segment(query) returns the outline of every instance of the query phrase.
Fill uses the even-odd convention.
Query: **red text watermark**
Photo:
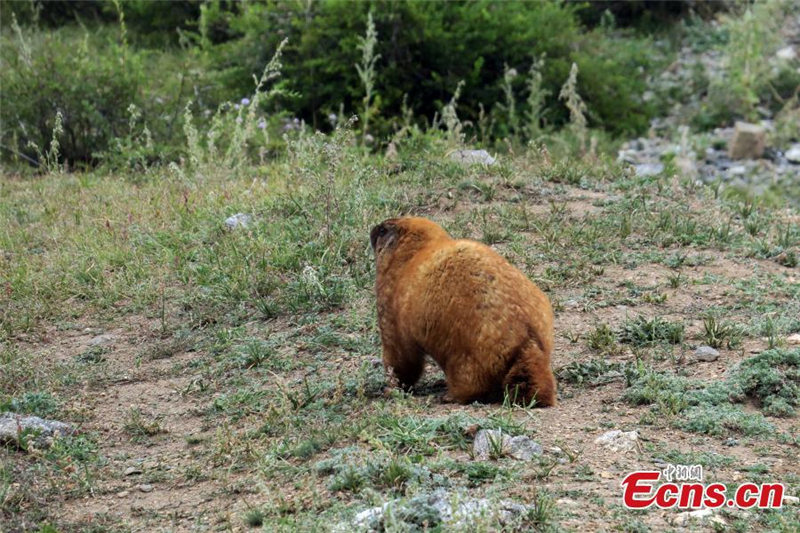
[[[733,507],[744,509],[756,508],[760,509],[781,508],[785,489],[782,483],[764,483],[758,484],[746,482],[730,489],[723,483],[703,484],[702,465],[670,465],[662,471],[639,471],[628,474],[622,481],[624,506],[630,509],[646,509],[653,506],[663,509],[675,508],[686,509]]]

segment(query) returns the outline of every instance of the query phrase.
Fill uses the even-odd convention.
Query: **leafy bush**
[[[52,138],[59,112],[62,116],[63,134],[58,136],[59,152],[68,162],[96,162],[97,154],[108,146],[112,139],[123,135],[128,123],[128,105],[138,100],[137,96],[143,73],[140,57],[125,51],[124,46],[113,41],[105,31],[91,36],[73,29],[64,29],[43,33],[23,31],[18,26],[14,38],[4,32],[2,40],[3,105],[0,109],[0,118],[4,126],[0,138],[3,144],[32,159],[39,160]]]
[[[574,61],[583,74],[578,91],[585,96],[592,121],[615,132],[643,130],[653,110],[639,98],[644,90],[644,78],[639,68],[649,64],[650,41],[628,35],[624,42],[604,27],[583,35],[576,13],[580,6],[546,2],[518,4],[483,0],[461,3],[439,2],[375,2],[355,3],[333,0],[304,5],[286,3],[268,4],[244,4],[235,12],[206,9],[203,26],[226,26],[227,41],[213,43],[211,39],[203,39],[214,69],[220,72],[222,83],[230,89],[229,98],[242,93],[250,84],[252,73],[259,71],[281,39],[287,38],[285,80],[295,97],[284,102],[315,128],[332,128],[329,115],[338,113],[340,104],[349,112],[361,109],[364,89],[355,66],[361,59],[359,40],[365,33],[368,15],[371,11],[377,33],[377,64],[373,106],[375,126],[386,134],[390,126],[388,117],[400,117],[404,94],[416,114],[431,119],[448,101],[461,80],[465,84],[459,104],[459,115],[474,127],[479,123],[481,104],[491,111],[497,137],[509,134],[514,117],[508,117],[505,90],[510,87],[517,102],[526,102],[528,87],[524,76],[504,75],[528,71],[535,58],[543,58],[541,88],[546,94],[547,119],[550,124],[562,124],[569,118],[566,109],[558,103],[557,95]]]

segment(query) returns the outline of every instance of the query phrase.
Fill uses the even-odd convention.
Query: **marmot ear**
[[[372,228],[370,235],[370,240],[372,248],[376,253],[381,249],[394,242],[396,235],[396,228],[384,222]]]

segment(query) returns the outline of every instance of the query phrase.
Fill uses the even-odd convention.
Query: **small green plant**
[[[556,504],[554,498],[545,490],[541,489],[537,489],[534,495],[532,508],[528,512],[525,517],[526,525],[537,531],[545,531],[552,523],[556,514]]]
[[[362,60],[360,64],[356,64],[356,69],[364,88],[362,119],[362,139],[366,140],[369,129],[370,120],[375,109],[374,103],[375,75],[375,65],[381,54],[375,54],[375,49],[377,42],[377,33],[373,19],[372,12],[368,13],[366,32],[365,36],[359,38],[358,48],[362,53]]]
[[[356,492],[362,488],[365,484],[366,480],[364,476],[357,467],[348,465],[334,477],[329,486],[330,490],[335,492],[342,491]]]
[[[703,339],[706,344],[714,348],[720,348],[726,341],[729,348],[737,347],[741,340],[741,333],[739,328],[735,325],[729,322],[723,321],[713,314],[708,314],[703,319]]]
[[[509,68],[505,63],[504,68],[502,82],[501,84],[505,102],[497,105],[505,114],[509,132],[511,137],[516,137],[519,133],[519,118],[516,109],[516,100],[514,95],[513,82],[518,75],[517,70],[513,68]]]
[[[534,59],[528,72],[527,85],[528,96],[526,101],[527,107],[525,114],[525,133],[530,142],[536,139],[542,134],[542,123],[544,116],[545,99],[549,96],[550,92],[543,88],[543,78],[542,71],[544,67],[545,57],[544,54],[539,57]]]
[[[59,402],[48,392],[31,391],[26,392],[19,396],[4,400],[2,395],[0,395],[0,412],[5,411],[9,411],[22,414],[31,414],[45,418],[54,416],[59,411]]]
[[[603,359],[592,359],[588,361],[577,361],[562,367],[556,371],[558,378],[563,381],[577,385],[592,386],[600,386],[623,378],[624,372],[626,365],[618,362],[610,363]]]
[[[246,512],[245,517],[245,522],[248,526],[253,528],[260,527],[264,524],[265,514],[261,509],[251,509]]]
[[[585,117],[586,111],[586,106],[579,94],[577,88],[577,83],[578,67],[576,63],[572,63],[569,77],[562,87],[559,95],[559,99],[564,101],[570,113],[570,128],[578,140],[581,154],[586,151],[587,122]]]
[[[671,288],[676,289],[681,286],[685,279],[680,271],[667,276],[668,283]]]
[[[443,108],[441,114],[441,121],[445,127],[447,141],[450,148],[455,148],[463,145],[464,140],[463,125],[457,114],[457,108],[458,102],[464,83],[462,79],[457,85],[453,95],[450,100]]]
[[[617,342],[616,336],[611,328],[606,323],[600,323],[587,337],[587,343],[590,348],[604,355],[615,355],[620,353],[621,348]]]
[[[129,410],[123,424],[123,429],[133,437],[138,438],[151,437],[165,432],[159,419],[151,417],[145,414],[138,408],[133,408]]]
[[[630,344],[634,346],[650,346],[661,343],[676,344],[680,344],[684,338],[684,324],[681,322],[669,322],[659,317],[655,317],[648,319],[643,316],[639,316],[633,319],[627,319],[625,323],[618,334],[619,341],[623,343]]]

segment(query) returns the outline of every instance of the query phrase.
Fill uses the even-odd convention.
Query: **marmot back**
[[[388,220],[372,229],[371,241],[376,254],[378,312],[385,368],[404,386],[409,387],[419,379],[424,365],[424,354],[430,354],[443,370],[447,379],[449,395],[460,402],[501,400],[506,392],[516,402],[546,406],[555,404],[555,381],[550,366],[553,338],[553,313],[547,296],[522,273],[489,247],[474,241],[453,239],[440,227],[429,220],[409,217]]]

